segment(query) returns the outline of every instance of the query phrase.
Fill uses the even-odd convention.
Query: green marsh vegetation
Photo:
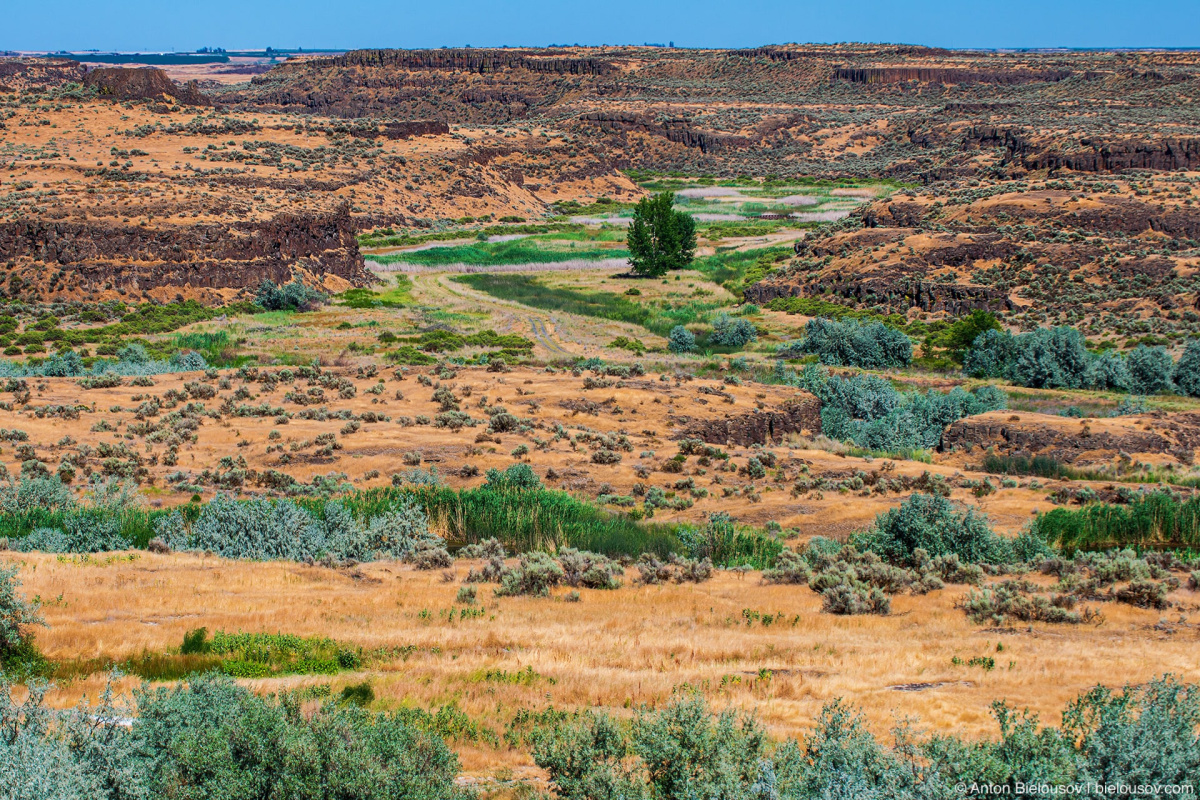
[[[546,247],[540,241],[522,239],[491,243],[483,242],[434,248],[395,254],[372,256],[373,261],[385,265],[401,263],[432,267],[441,267],[463,264],[475,266],[495,266],[529,264],[546,264],[570,260],[598,260],[627,257],[627,250],[613,248],[574,247],[574,240],[553,240],[555,244],[566,242],[567,246]]]
[[[601,291],[552,287],[533,276],[509,274],[475,274],[457,276],[453,279],[495,297],[546,310],[558,311],[639,325],[665,338],[675,326],[700,324],[708,321],[712,314],[723,307],[723,303],[699,300],[643,302],[632,300],[624,295]]]

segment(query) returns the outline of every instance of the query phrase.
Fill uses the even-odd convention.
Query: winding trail
[[[567,347],[557,335],[555,325],[549,313],[512,301],[500,299],[453,281],[454,273],[438,273],[434,274],[409,274],[415,290],[420,292],[426,300],[434,304],[470,309],[474,313],[486,313],[496,324],[497,328],[511,333],[531,334],[538,346],[554,357],[571,357],[578,354]],[[579,316],[580,324],[594,324],[593,320]]]

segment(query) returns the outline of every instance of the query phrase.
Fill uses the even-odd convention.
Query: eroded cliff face
[[[815,397],[801,391],[796,398],[787,401],[775,408],[768,408],[741,414],[729,414],[722,418],[710,418],[696,419],[684,416],[671,418],[674,439],[693,438],[712,444],[735,446],[748,446],[756,444],[779,444],[787,434],[814,436],[821,434],[820,401]]]
[[[10,271],[9,294],[36,291],[48,295],[119,290],[148,290],[163,287],[222,289],[252,289],[265,279],[284,283],[298,273],[318,284],[331,277],[361,286],[370,280],[356,241],[347,206],[329,214],[282,214],[267,221],[181,225],[115,227],[110,225],[32,220],[0,224],[0,259],[16,266]]]
[[[460,70],[484,74],[503,69],[525,69],[534,72],[554,74],[591,75],[607,74],[615,68],[605,59],[572,57],[564,51],[548,50],[485,50],[470,49],[413,50],[392,49],[356,50],[328,59],[318,59],[307,63],[319,68],[325,66],[361,66],[372,67],[383,66],[416,69]]]
[[[134,68],[98,67],[83,75],[83,85],[95,89],[98,97],[115,100],[148,100],[189,105],[209,105],[209,101],[201,92],[195,80],[179,86],[163,70],[151,67]]]
[[[556,104],[573,81],[600,79],[615,72],[614,64],[603,58],[575,56],[562,50],[515,50],[444,49],[440,50],[358,50],[334,57],[285,64],[251,80],[251,86],[220,97],[219,101],[253,107],[326,114],[346,118],[378,116],[414,119],[437,119],[443,123],[500,122],[527,117],[535,110]]]
[[[966,142],[981,146],[1004,147],[1007,154],[1006,160],[1029,170],[1070,170],[1084,172],[1123,172],[1135,169],[1175,171],[1188,171],[1200,169],[1200,138],[1153,137],[1142,140],[1128,139],[1113,139],[1101,136],[1081,137],[1076,143],[1063,145],[1040,142],[1025,132],[986,126],[970,128],[965,137]]]
[[[0,58],[0,93],[14,92],[60,86],[69,82],[82,82],[86,68],[77,62],[68,60],[33,58]]]
[[[581,115],[580,120],[607,132],[637,132],[660,137],[690,147],[697,148],[706,153],[751,146],[752,142],[746,137],[723,134],[693,129],[685,120],[669,120],[658,122],[646,116],[633,113],[609,112],[591,112]]]
[[[1033,83],[1058,82],[1072,76],[1073,72],[1068,70],[998,69],[994,70],[927,66],[889,66],[885,67],[839,67],[834,72],[834,80],[865,84],[886,84],[912,82],[921,82],[945,84],[969,84],[976,83],[1010,85]]]
[[[949,425],[943,434],[939,449],[946,452],[959,452],[977,458],[987,451],[1026,458],[1046,456],[1062,463],[1084,466],[1109,463],[1115,459],[1128,460],[1137,457],[1170,456],[1185,464],[1193,463],[1195,449],[1200,445],[1200,415],[1193,413],[1171,414],[1160,413],[1112,418],[1077,419],[1027,412],[996,411],[959,420]]]
[[[811,280],[798,279],[792,276],[769,278],[754,284],[743,292],[746,301],[764,305],[777,298],[804,297],[838,298],[852,305],[881,306],[902,313],[912,308],[925,312],[945,312],[952,317],[958,317],[976,310],[993,311],[1011,311],[1014,305],[1007,295],[986,287],[932,282],[907,275],[876,275],[859,279],[851,275],[819,277]]]

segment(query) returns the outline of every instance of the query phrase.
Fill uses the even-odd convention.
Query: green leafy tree
[[[935,344],[949,350],[954,359],[961,362],[965,353],[972,345],[980,335],[989,330],[1001,331],[1002,327],[994,314],[989,312],[977,309],[973,311],[969,315],[958,320],[939,334],[932,335]]]
[[[674,192],[664,192],[641,199],[634,210],[634,214],[627,237],[631,268],[634,273],[647,276],[660,276],[668,271],[686,268],[693,261],[696,246],[695,223],[691,215],[673,210]]]

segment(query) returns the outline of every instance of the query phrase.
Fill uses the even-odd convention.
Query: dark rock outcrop
[[[706,153],[751,145],[750,140],[744,137],[727,135],[697,130],[689,127],[685,120],[669,120],[659,123],[648,117],[634,113],[614,112],[589,112],[580,116],[581,121],[597,126],[600,130],[610,132],[637,132],[663,137],[688,147],[697,148]]]
[[[581,75],[599,75],[611,72],[614,68],[610,63],[601,59],[572,57],[563,52],[510,50],[470,49],[415,50],[385,49],[352,51],[329,59],[318,59],[308,63],[315,66],[395,67],[426,70],[432,69],[457,70],[486,74],[505,69],[524,69],[541,73]]]
[[[0,92],[17,91],[61,85],[68,82],[82,82],[85,69],[79,62],[63,59],[31,58],[6,58],[0,58]]]
[[[1005,147],[1007,161],[1017,163],[1029,170],[1049,170],[1066,169],[1084,172],[1121,172],[1134,169],[1146,169],[1168,171],[1187,171],[1200,169],[1200,138],[1166,138],[1140,141],[1128,140],[1109,141],[1096,138],[1082,138],[1075,148],[1052,147],[1037,142],[1023,132],[990,126],[977,126],[968,130],[964,138],[965,143],[986,147]]]
[[[978,448],[985,450],[991,448],[1003,454],[1028,458],[1039,455],[1067,464],[1107,463],[1120,454],[1171,454],[1190,462],[1192,447],[1174,437],[1137,429],[1131,425],[1110,430],[1095,429],[1089,420],[1066,419],[1037,414],[1015,414],[1005,411],[964,418],[949,425],[944,432],[939,449],[943,451]]]
[[[826,276],[803,282],[790,275],[776,278],[768,278],[746,288],[743,294],[745,301],[763,305],[777,298],[798,297],[837,297],[855,304],[882,305],[902,313],[914,307],[926,312],[946,312],[952,316],[963,316],[975,310],[998,311],[1014,309],[1013,303],[1007,295],[987,287],[933,282],[909,277],[893,277],[887,276],[858,279],[840,276]]]
[[[865,84],[888,84],[915,81],[928,83],[959,84],[979,83],[1009,85],[1031,83],[1058,82],[1074,74],[1069,70],[1033,70],[1029,69],[993,70],[944,67],[887,66],[883,67],[840,67],[834,70],[834,80]]]
[[[755,444],[778,443],[785,434],[791,433],[814,436],[821,432],[820,404],[816,397],[805,393],[798,393],[798,397],[787,401],[781,407],[740,414],[732,414],[720,419],[709,418],[697,419],[686,417],[673,417],[671,421],[676,425],[672,433],[672,439],[695,438],[713,444],[748,446]]]
[[[334,275],[361,285],[369,280],[346,206],[331,214],[282,214],[268,221],[154,227],[132,226],[117,228],[77,223],[30,220],[0,224],[0,260],[16,262],[18,269],[29,264],[58,266],[74,274],[80,287],[94,289],[104,285],[145,289],[163,286],[186,286],[216,288],[252,288],[266,278],[276,281],[287,280],[297,266],[315,277]]]
[[[384,123],[382,129],[373,127],[367,128],[356,127],[349,130],[350,135],[360,138],[385,138],[393,140],[407,139],[416,136],[449,134],[449,127],[446,122],[439,120],[409,120],[407,121],[391,121]]]
[[[163,70],[151,67],[137,68],[99,67],[86,73],[83,78],[84,85],[95,89],[99,97],[116,100],[132,100],[139,99],[163,101],[188,105],[207,105],[208,101],[200,91],[196,82],[192,81],[182,86],[171,80]]]

